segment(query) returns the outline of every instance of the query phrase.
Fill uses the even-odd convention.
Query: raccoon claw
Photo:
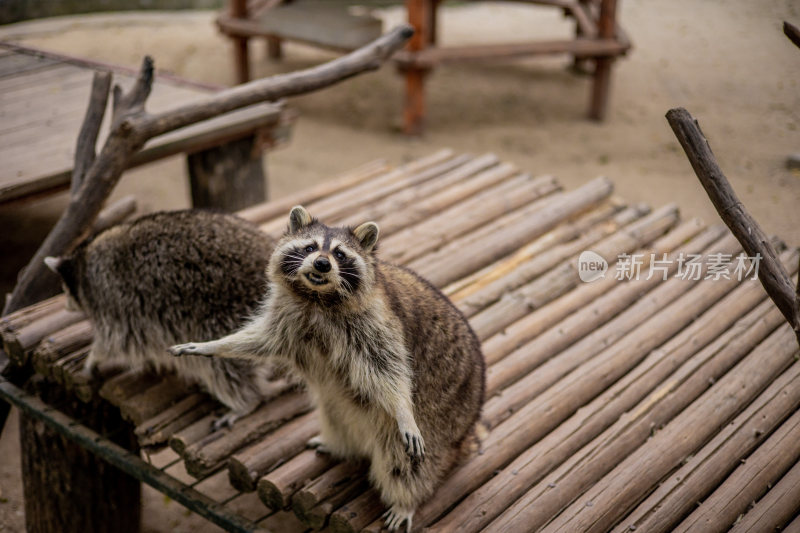
[[[234,424],[240,416],[233,412],[230,412],[216,419],[212,424],[212,433],[224,428],[232,428]]]
[[[323,440],[319,436],[315,436],[308,440],[306,444],[307,447],[313,449],[319,454],[329,454],[330,452],[326,446]]]
[[[421,458],[424,456],[424,441],[421,435],[408,432],[404,432],[402,438],[406,453],[412,457]]]
[[[414,512],[398,509],[394,506],[386,511],[382,516],[385,520],[384,524],[387,530],[393,532],[398,531],[401,525],[405,522],[405,532],[410,533],[412,528],[412,520]]]
[[[174,356],[193,355],[202,355],[207,356],[210,354],[203,353],[198,344],[194,343],[188,343],[186,344],[181,344],[172,346],[167,350],[170,354]]]

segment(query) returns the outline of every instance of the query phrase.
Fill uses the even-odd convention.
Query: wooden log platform
[[[487,397],[482,417],[489,430],[478,454],[456,468],[415,515],[414,526],[427,531],[759,531],[800,528],[800,355],[791,330],[754,276],[756,264],[742,257],[739,244],[723,226],[681,217],[678,206],[631,206],[613,195],[613,182],[602,177],[565,191],[554,176],[529,173],[490,154],[462,154],[444,149],[399,166],[373,161],[309,190],[239,212],[274,237],[284,231],[288,209],[299,202],[328,224],[352,224],[372,218],[381,226],[383,258],[412,267],[441,288],[468,317],[481,340],[487,364]],[[173,484],[191,497],[180,501],[232,531],[271,529],[290,531],[327,528],[334,532],[379,531],[384,506],[366,480],[364,463],[340,462],[305,448],[305,442],[319,431],[316,414],[302,391],[282,383],[283,392],[228,429],[211,431],[220,406],[205,394],[173,377],[100,368],[99,377],[88,378],[81,373],[93,332],[83,315],[66,312],[62,295],[0,319],[4,348],[15,364],[31,364],[52,387],[61,387],[83,401],[103,401],[116,407],[134,429],[144,461],[161,473],[139,477],[169,492]],[[800,252],[777,241],[782,265],[795,277]],[[588,271],[586,250],[603,259]],[[599,267],[607,270],[593,281],[583,281]]]

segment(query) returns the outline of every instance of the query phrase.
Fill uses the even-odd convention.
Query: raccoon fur
[[[370,462],[370,478],[388,508],[385,525],[394,532],[404,523],[410,531],[414,509],[431,496],[447,472],[461,459],[474,442],[485,391],[485,365],[478,340],[462,314],[442,293],[411,271],[379,260],[375,254],[379,227],[370,221],[353,229],[327,227],[314,219],[299,205],[291,211],[288,232],[277,244],[268,266],[270,285],[268,296],[257,315],[239,331],[215,341],[174,346],[169,350],[175,355],[200,355],[263,361],[272,357],[280,359],[304,380],[320,414],[321,436],[313,441],[338,458],[367,458]]]
[[[69,307],[86,313],[93,325],[94,337],[85,369],[89,374],[99,362],[107,361],[115,365],[136,369],[152,368],[159,371],[173,371],[186,380],[198,384],[228,408],[230,412],[215,423],[215,427],[230,425],[239,417],[251,412],[278,385],[270,382],[271,372],[267,366],[254,361],[192,358],[176,359],[165,353],[168,346],[193,339],[213,339],[236,330],[257,310],[267,288],[266,267],[275,243],[255,226],[235,216],[199,210],[154,213],[113,227],[85,241],[66,257],[45,259],[48,266],[61,276]]]

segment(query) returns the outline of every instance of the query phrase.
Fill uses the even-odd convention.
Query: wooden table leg
[[[424,79],[428,71],[412,65],[404,68],[405,84],[405,99],[403,117],[403,130],[406,135],[418,135],[422,133],[424,123],[425,109]],[[410,25],[415,29],[415,33],[409,41],[406,49],[411,52],[417,52],[425,49],[436,37],[433,25],[437,4],[435,0],[406,0],[407,18]]]
[[[420,135],[424,129],[425,107],[424,78],[426,73],[423,69],[409,68],[405,72],[405,101],[403,117],[403,132],[408,135]]]
[[[267,190],[262,158],[262,151],[254,134],[210,149],[188,155],[187,160],[193,206],[198,207],[212,207],[231,212],[266,201]]]
[[[601,120],[605,118],[610,85],[611,71],[614,59],[609,57],[603,57],[595,59],[595,68],[591,98],[589,117],[595,120]],[[607,38],[613,38],[615,34],[617,0],[602,0],[598,23],[598,37],[602,39]]]
[[[249,64],[248,38],[241,36],[232,36],[234,52],[234,58],[237,83],[244,83],[250,80]],[[248,14],[247,5],[246,0],[230,0],[230,14],[232,17],[246,19]]]
[[[267,48],[267,53],[269,58],[273,60],[279,60],[283,58],[282,39],[278,37],[272,36],[266,36]]]
[[[20,435],[26,522],[27,533],[101,533],[138,533],[140,526],[140,482],[117,469],[43,423],[20,413]],[[134,452],[138,451],[138,445],[131,425],[121,419],[118,409],[104,402],[82,403],[55,385],[41,380],[34,390],[43,400],[101,433],[110,434],[115,442]]]

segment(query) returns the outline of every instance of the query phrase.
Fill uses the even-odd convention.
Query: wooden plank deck
[[[0,56],[0,161],[4,161],[0,173],[0,203],[62,189],[68,185],[73,164],[75,144],[89,98],[93,73],[97,70],[113,70],[115,83],[126,89],[134,82],[136,73],[126,69],[90,63],[24,48],[7,43],[0,43],[0,51],[7,52]],[[294,118],[279,105],[266,103],[253,106],[152,139],[132,161],[132,167],[182,152],[195,152],[233,140],[263,128],[275,131],[272,136],[276,141],[289,133],[278,131]],[[213,92],[211,88],[185,82],[166,76],[157,76],[148,103],[148,111],[157,112],[204,99]],[[109,104],[99,138],[104,139],[108,131],[111,111]]]
[[[273,235],[281,233],[289,207],[300,202],[323,221],[333,224],[374,219],[382,226],[382,257],[413,267],[440,287],[469,318],[483,344],[488,370],[488,392],[482,418],[490,429],[479,454],[457,468],[415,516],[415,526],[430,531],[766,531],[800,524],[800,365],[793,333],[755,279],[739,280],[733,263],[723,271],[713,266],[740,253],[738,242],[722,227],[682,218],[673,204],[651,209],[613,198],[613,183],[601,178],[566,192],[552,176],[532,176],[490,154],[475,156],[444,150],[396,168],[374,162],[311,190],[240,212]],[[96,393],[119,407],[156,463],[169,465],[169,475],[194,486],[262,527],[285,530],[378,531],[383,507],[365,481],[363,465],[335,462],[303,447],[318,423],[302,393],[291,390],[238,422],[230,431],[210,432],[216,403],[170,379],[110,372],[99,388],[79,375],[91,337],[89,325],[80,314],[65,312],[61,296],[1,319],[0,328],[6,350],[17,363],[30,359],[42,374],[86,400]],[[577,259],[584,250],[592,250],[610,262],[605,278],[582,283]],[[639,278],[618,276],[632,256],[643,259]],[[783,249],[781,258],[789,271],[798,269],[798,249]]]

